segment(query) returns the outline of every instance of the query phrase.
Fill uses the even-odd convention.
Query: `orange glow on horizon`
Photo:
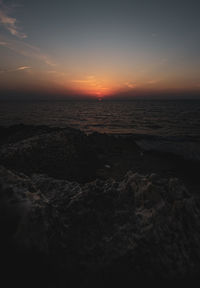
[[[114,86],[114,84],[107,80],[107,81],[100,79],[95,76],[88,76],[84,78],[76,80],[71,80],[70,84],[69,81],[68,83],[68,87],[70,85],[71,89],[81,94],[86,95],[93,96],[98,98],[101,97],[101,98],[111,94],[115,91]]]
[[[156,95],[174,94],[174,95],[190,93],[197,94],[200,90],[200,86],[199,82],[192,83],[183,77],[175,78],[163,78],[161,74],[157,79],[154,74],[143,75],[139,73],[134,73],[134,76],[128,73],[122,77],[118,72],[112,73],[109,71],[99,71],[91,75],[89,70],[88,74],[75,71],[69,75],[66,70],[49,70],[47,71],[34,69],[29,66],[19,66],[15,69],[1,72],[1,78],[0,83],[2,88],[10,93],[18,93],[40,95],[48,95],[58,97],[83,97],[97,99],[121,97],[124,98],[129,98],[147,95],[153,96]],[[9,88],[12,81],[12,89]]]

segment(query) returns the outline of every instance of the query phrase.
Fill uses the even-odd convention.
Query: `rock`
[[[47,129],[39,127],[37,133],[31,137],[15,141],[19,138],[18,133],[14,142],[14,134],[11,142],[10,137],[7,144],[2,145],[0,152],[0,162],[7,167],[25,173],[29,175],[36,172],[39,173],[44,173],[57,178],[67,178],[72,181],[78,178],[80,182],[86,182],[90,181],[96,177],[96,172],[99,165],[97,154],[91,146],[86,135],[77,130],[73,130],[73,134],[70,129]],[[24,133],[21,132],[20,136]]]
[[[187,276],[195,278],[200,271],[200,213],[198,200],[187,191],[181,182],[176,179],[164,179],[156,175],[144,176],[130,172],[119,182],[113,179],[103,180],[97,180],[83,185],[65,180],[56,179],[40,174],[34,174],[29,176],[19,173],[10,171],[1,166],[0,171],[1,214],[5,226],[9,226],[9,231],[5,230],[3,235],[8,238],[18,246],[27,251],[36,251],[43,254],[48,260],[53,259],[50,265],[55,265],[59,275],[63,273],[63,278],[76,274],[76,278],[83,282],[96,277],[99,273],[105,276],[112,275],[115,279],[129,277],[135,281],[139,279],[183,279]]]

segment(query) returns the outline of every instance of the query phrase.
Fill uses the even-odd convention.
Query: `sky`
[[[45,97],[54,99],[63,98],[110,98],[165,97],[200,97],[200,0],[175,0],[171,1],[155,0],[59,0],[55,1],[47,0],[0,0],[0,99],[41,98]]]

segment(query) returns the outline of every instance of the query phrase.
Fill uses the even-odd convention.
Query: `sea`
[[[200,100],[134,100],[130,101],[11,101],[0,101],[0,126],[9,126],[18,124],[45,125],[56,127],[70,127],[82,130],[87,134],[95,132],[119,135],[126,137],[131,134],[139,145],[145,150],[152,150],[164,152],[169,152],[194,161],[200,161]]]

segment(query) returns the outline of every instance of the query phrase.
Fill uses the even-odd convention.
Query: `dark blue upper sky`
[[[2,91],[12,90],[29,92],[38,91],[47,93],[52,90],[56,94],[84,94],[101,96],[120,93],[128,95],[177,92],[182,93],[200,93],[200,19],[199,15],[200,7],[200,1],[194,0],[189,1],[181,0],[168,1],[116,0],[86,1],[76,0],[71,1],[65,0],[52,1],[42,0],[18,0],[12,1],[0,0],[0,70]]]

